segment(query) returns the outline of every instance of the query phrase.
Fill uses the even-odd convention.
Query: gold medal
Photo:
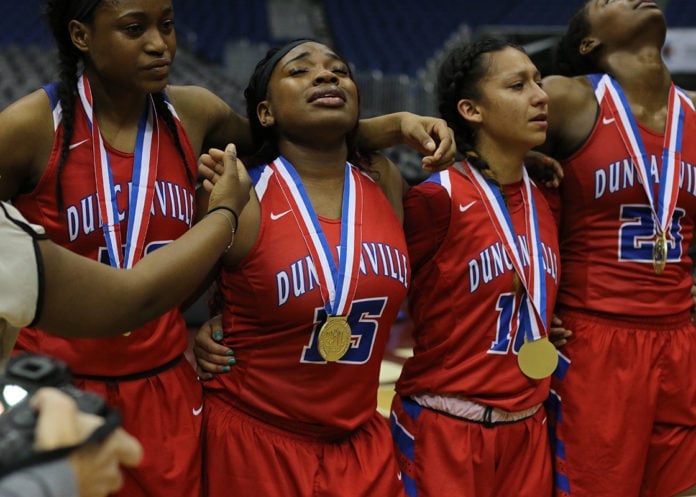
[[[666,264],[668,247],[667,246],[666,233],[658,233],[653,250],[653,264],[654,270],[656,274],[660,274],[664,269]]]
[[[558,354],[554,345],[549,341],[547,337],[532,341],[525,341],[518,354],[518,364],[522,372],[528,377],[534,379],[542,379],[551,375],[554,371],[558,363]]]
[[[329,316],[319,331],[318,340],[318,349],[320,354],[326,361],[333,362],[337,361],[344,356],[350,346],[352,333],[345,316]]]

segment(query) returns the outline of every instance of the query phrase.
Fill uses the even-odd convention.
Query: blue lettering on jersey
[[[398,249],[388,244],[376,242],[363,242],[359,268],[360,273],[364,275],[373,275],[396,280],[406,288],[408,287],[409,269],[407,256]],[[294,262],[287,268],[276,273],[277,304],[279,308],[286,304],[290,298],[298,298],[319,287],[316,268],[310,256],[306,256]]]
[[[594,198],[599,199],[608,194],[614,193],[640,185],[640,181],[632,162],[631,158],[625,158],[621,160],[614,162],[603,168],[598,168],[594,174]],[[695,166],[682,160],[680,170],[680,179],[679,188],[684,191],[696,197],[696,175]],[[659,184],[659,176],[658,157],[653,154],[649,156],[650,173],[655,183]]]
[[[183,222],[190,228],[193,220],[195,194],[188,189],[172,182],[157,180],[155,184],[155,193],[151,213],[153,217],[157,216],[168,217]],[[95,192],[66,207],[66,213],[68,236],[70,242],[74,242],[79,236],[87,235],[101,228],[101,221],[97,196]],[[114,185],[117,200],[121,201],[120,197],[123,191],[123,184]],[[119,211],[119,221],[124,221],[126,217],[126,211]],[[122,201],[128,202],[132,184],[128,182],[128,197]]]
[[[487,284],[499,277],[514,270],[513,264],[502,242],[496,242],[480,252],[477,257],[468,260],[469,278],[469,287],[470,293],[474,293],[483,284]],[[551,247],[541,242],[541,253],[544,271],[552,277],[554,281],[558,284],[559,270],[558,256]],[[520,253],[523,267],[529,266],[530,254],[526,236],[518,235],[519,244],[521,249]]]

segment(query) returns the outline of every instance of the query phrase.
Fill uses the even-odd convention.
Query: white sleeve
[[[5,202],[0,203],[0,317],[16,328],[28,325],[34,321],[40,310],[43,282],[43,265],[36,241],[45,237],[43,228],[31,224],[11,205]]]

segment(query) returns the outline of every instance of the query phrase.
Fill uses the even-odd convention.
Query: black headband
[[[269,81],[273,71],[278,62],[294,48],[302,44],[310,42],[316,42],[316,40],[308,39],[299,39],[290,42],[277,50],[263,65],[263,67],[257,79],[255,96],[257,102],[265,100]]]

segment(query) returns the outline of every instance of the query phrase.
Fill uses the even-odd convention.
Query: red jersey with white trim
[[[207,389],[227,391],[237,400],[256,411],[276,417],[339,430],[352,430],[370,419],[376,408],[380,366],[391,327],[407,292],[410,270],[402,226],[380,187],[364,174],[358,174],[364,197],[362,240],[357,288],[346,311],[352,332],[351,347],[338,362],[325,362],[317,349],[317,335],[326,315],[314,264],[293,211],[278,183],[278,174],[272,165],[250,170],[261,205],[261,225],[257,240],[249,255],[233,270],[224,270],[222,275],[224,344],[235,351],[236,364],[229,373],[218,375],[204,385]],[[319,221],[335,261],[340,240],[341,220],[320,217]]]
[[[435,174],[410,191],[405,202],[405,228],[413,272],[412,284],[409,293],[409,309],[414,326],[414,355],[406,361],[396,387],[398,394],[405,395],[424,393],[459,396],[484,404],[510,411],[519,411],[544,401],[549,392],[549,379],[533,380],[522,374],[517,362],[517,353],[524,340],[523,333],[515,333],[518,327],[512,311],[519,307],[521,293],[514,290],[514,267],[471,179],[455,168]],[[546,318],[550,324],[559,280],[559,256],[556,226],[551,212],[541,192],[533,185],[532,194],[536,205],[547,293]],[[525,230],[525,212],[522,193],[523,182],[504,186],[509,212],[520,246],[529,246]],[[528,250],[521,250],[524,270],[529,270]]]
[[[30,193],[18,196],[12,201],[27,219],[44,227],[51,240],[78,254],[109,264],[108,252],[100,222],[94,166],[91,133],[82,106],[77,104],[71,148],[60,181],[63,198],[63,208],[58,207],[56,197],[57,172],[63,135],[60,106],[55,97],[55,86],[46,86],[54,111],[56,133],[49,162],[36,188]],[[134,331],[131,335],[100,339],[68,339],[49,334],[37,329],[23,329],[18,338],[18,346],[23,349],[50,355],[65,361],[75,373],[106,376],[126,375],[146,371],[169,361],[184,352],[187,346],[186,324],[178,307]],[[195,185],[189,180],[181,157],[163,119],[158,119],[160,141],[158,166],[153,202],[143,255],[165,245],[188,231],[194,217],[194,205]],[[132,179],[134,154],[121,152],[110,147],[105,143],[112,171],[121,221],[120,226],[122,239],[125,244],[128,224],[129,185]],[[196,158],[180,123],[176,120],[179,133],[192,179],[196,177]]]
[[[563,276],[558,301],[562,306],[616,315],[639,316],[655,316],[672,315],[689,310],[693,304],[690,296],[692,261],[687,251],[692,241],[696,211],[696,140],[690,138],[696,136],[696,113],[685,105],[681,164],[676,167],[680,177],[679,194],[668,237],[667,265],[661,274],[656,274],[652,263],[655,237],[655,226],[646,194],[633,166],[631,156],[620,135],[613,115],[605,99],[600,104],[600,110],[593,131],[580,149],[563,163],[564,177],[561,185],[562,217],[560,230]],[[657,182],[662,167],[663,135],[637,124],[647,155],[646,162]]]

